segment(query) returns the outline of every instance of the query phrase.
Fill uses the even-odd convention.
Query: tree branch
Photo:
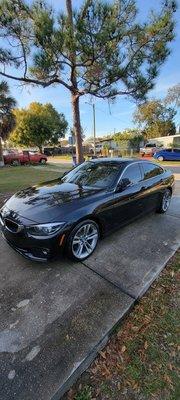
[[[100,94],[97,92],[98,93],[91,91],[93,92],[88,92],[89,94],[94,95],[94,96],[99,98],[106,99],[115,97],[119,95],[131,95],[136,92],[136,89],[135,89],[128,91],[124,91],[120,90],[113,94],[109,93],[110,94]]]
[[[87,10],[88,10],[88,8],[91,4],[92,0],[86,0],[86,1],[83,8],[82,9],[80,17],[81,21],[82,20],[85,18]]]
[[[31,84],[36,84],[40,85],[44,87],[47,87],[54,83],[58,83],[61,84],[69,90],[72,91],[72,89],[73,89],[71,85],[68,85],[68,84],[57,77],[53,77],[47,82],[36,79],[29,78],[25,77],[17,77],[9,74],[3,73],[5,72],[0,72],[0,75],[4,77],[9,78],[14,80],[23,82]]]

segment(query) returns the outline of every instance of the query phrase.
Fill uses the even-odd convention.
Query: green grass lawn
[[[180,400],[180,395],[179,378],[178,374],[179,366],[179,324],[180,320],[179,307],[180,257],[180,250],[168,264],[151,288],[117,329],[105,348],[99,355],[88,370],[78,381],[63,398],[63,400],[163,400]]]
[[[51,160],[54,161],[60,162],[60,163],[64,161],[62,160],[70,161],[71,163],[72,159],[72,155],[70,154],[66,154],[64,155],[58,155],[52,156],[48,156],[48,161],[51,162]]]
[[[7,193],[13,193],[20,189],[33,185],[39,182],[45,181],[58,178],[60,176],[68,169],[66,165],[59,166],[57,165],[51,166],[47,165],[38,167],[30,166],[24,166],[12,167],[14,166],[8,167],[0,168],[0,194]],[[53,167],[55,170],[54,172]]]

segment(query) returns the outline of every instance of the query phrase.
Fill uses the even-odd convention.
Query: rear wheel
[[[78,261],[82,261],[89,257],[94,251],[97,245],[99,238],[99,228],[96,222],[92,220],[84,220],[75,227],[72,231],[68,239],[67,249],[67,253],[70,258],[75,260]]]
[[[159,213],[165,213],[168,209],[170,205],[172,194],[170,190],[171,189],[166,189],[163,194],[160,205],[157,211]]]

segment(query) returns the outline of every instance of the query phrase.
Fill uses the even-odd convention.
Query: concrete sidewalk
[[[166,215],[152,214],[124,228],[100,242],[95,254],[83,263],[74,264],[65,259],[46,265],[36,264],[24,259],[14,252],[0,239],[0,364],[0,391],[2,400],[58,400],[74,381],[87,367],[99,351],[105,344],[111,332],[133,305],[136,300],[145,292],[179,246],[180,242],[180,189],[178,185],[170,209]]]

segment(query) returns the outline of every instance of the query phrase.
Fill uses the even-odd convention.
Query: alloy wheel
[[[94,223],[88,222],[90,223],[86,223],[79,228],[75,234],[73,239],[72,242],[72,252],[75,257],[75,258],[80,260],[85,258],[91,255],[95,248],[97,244],[98,238],[99,236],[98,229]]]
[[[159,161],[163,161],[164,160],[163,156],[159,156],[158,159]]]
[[[19,166],[20,164],[19,160],[13,160],[12,163],[13,166]]]
[[[169,190],[165,191],[165,192],[163,196],[162,203],[162,208],[163,212],[166,212],[170,205],[171,199],[171,194]]]

